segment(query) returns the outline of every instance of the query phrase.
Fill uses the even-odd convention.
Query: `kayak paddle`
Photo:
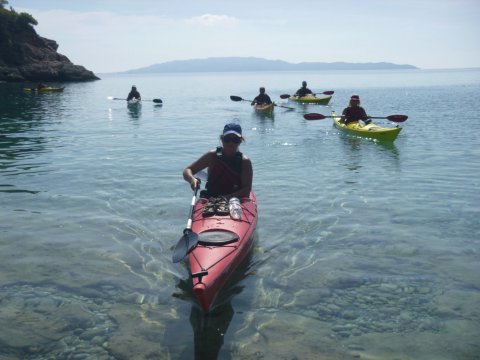
[[[153,101],[155,103],[162,103],[164,102],[160,99],[157,98],[153,99],[141,99],[141,101]],[[126,101],[126,99],[124,98],[118,98],[110,96],[107,98],[110,100],[121,100]]]
[[[374,119],[386,119],[390,121],[399,123],[402,122],[406,121],[409,117],[405,115],[390,115],[386,117],[374,117],[369,116],[369,118]],[[326,116],[322,114],[316,113],[308,113],[303,116],[307,120],[321,120],[327,118],[331,118],[334,116]]]
[[[322,95],[320,94],[327,95],[333,95],[334,93],[334,91],[326,91],[319,93],[315,93],[311,95]],[[284,94],[280,95],[280,98],[285,99],[287,99],[291,97],[291,95],[287,94]]]
[[[187,222],[187,225],[183,232],[183,235],[180,239],[175,248],[172,258],[173,263],[181,262],[186,256],[198,243],[198,234],[192,231],[192,221],[193,213],[196,201],[197,192],[200,187],[200,181],[201,180],[197,179],[198,181],[191,203],[189,218]]]
[[[254,101],[252,100],[247,100],[242,98],[238,96],[233,96],[233,95],[229,98],[233,101],[247,101],[251,103]],[[293,110],[296,108],[284,106],[273,103],[274,106],[280,107],[292,110]]]

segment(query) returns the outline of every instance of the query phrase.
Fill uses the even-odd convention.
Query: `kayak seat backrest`
[[[235,242],[239,240],[238,236],[234,233],[229,231],[223,230],[213,230],[211,231],[207,231],[198,233],[198,238],[199,244],[206,245],[223,245]]]

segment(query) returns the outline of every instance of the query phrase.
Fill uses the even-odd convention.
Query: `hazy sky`
[[[27,11],[40,22],[36,29],[39,35],[55,40],[60,45],[58,50],[72,61],[98,73],[128,70],[173,60],[230,56],[252,56],[295,63],[307,61],[330,62],[338,61],[353,62],[388,62],[413,65],[423,68],[480,67],[480,0],[263,0],[73,0],[10,0],[8,4],[18,11]]]

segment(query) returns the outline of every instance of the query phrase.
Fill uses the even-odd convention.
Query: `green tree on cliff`
[[[8,5],[8,0],[0,0],[0,62],[13,65],[22,63],[25,55],[23,45],[27,36],[28,37],[36,34],[36,30],[32,27],[38,24],[37,20],[31,15],[25,12],[17,13],[11,6],[9,10],[4,8],[7,3]]]

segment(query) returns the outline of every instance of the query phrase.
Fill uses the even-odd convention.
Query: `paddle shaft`
[[[162,103],[164,102],[160,99],[156,98],[157,99],[139,99],[142,101],[152,101],[156,103]],[[128,100],[124,98],[120,98],[110,97],[107,99],[114,100],[121,100],[126,101]]]
[[[231,100],[234,101],[247,101],[251,103],[255,101],[251,100],[244,99],[238,96],[230,96]],[[274,106],[280,107],[292,110],[294,110],[294,108],[280,105],[273,103]]]
[[[334,91],[323,91],[325,92],[315,93],[309,94],[312,95],[333,95],[334,93]],[[287,99],[291,97],[292,95],[288,94],[284,94],[280,95],[280,98],[285,99]],[[293,96],[297,96],[298,95],[293,95]],[[308,93],[307,95],[309,95]]]
[[[393,122],[403,122],[407,120],[409,116],[403,115],[388,115],[390,116],[382,117],[368,116],[369,119],[386,119]],[[332,118],[335,116],[326,115],[315,113],[309,113],[304,115],[305,120],[321,120],[327,118]]]
[[[197,193],[200,186],[198,185],[195,190],[194,194],[192,198],[189,214],[189,216],[186,227],[184,231],[191,231],[192,225],[192,223],[193,213],[196,202]]]

